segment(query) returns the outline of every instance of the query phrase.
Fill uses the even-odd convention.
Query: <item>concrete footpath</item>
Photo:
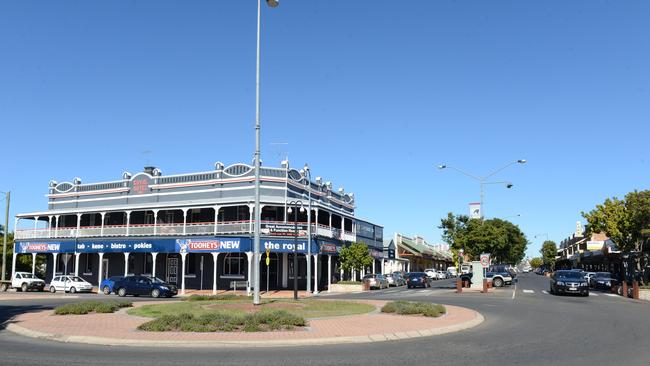
[[[299,330],[251,333],[233,332],[200,333],[188,332],[148,332],[136,330],[139,325],[152,319],[127,315],[125,309],[113,314],[97,314],[57,316],[50,310],[22,314],[7,322],[6,329],[24,336],[49,340],[100,345],[146,347],[264,347],[364,343],[432,336],[469,329],[483,322],[483,316],[474,310],[455,306],[445,305],[448,313],[438,318],[430,318],[419,316],[407,316],[381,313],[377,311],[367,314],[313,319],[309,319],[307,328]],[[386,301],[362,301],[381,307]],[[151,302],[137,302],[133,306],[141,306]]]

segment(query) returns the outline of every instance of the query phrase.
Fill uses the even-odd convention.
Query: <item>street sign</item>
[[[490,254],[488,253],[482,253],[480,256],[480,262],[483,268],[487,268],[489,266],[490,262]]]

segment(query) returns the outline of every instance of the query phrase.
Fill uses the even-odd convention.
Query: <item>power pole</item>
[[[2,275],[1,277],[2,281],[5,281],[6,265],[7,242],[8,230],[9,206],[10,208],[10,192],[5,192],[6,198],[6,207],[5,214],[4,233],[3,246],[2,265]]]

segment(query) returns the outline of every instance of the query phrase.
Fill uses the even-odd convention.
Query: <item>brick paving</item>
[[[180,342],[193,341],[257,341],[261,343],[265,341],[319,339],[339,337],[371,336],[378,334],[394,334],[397,339],[402,334],[416,333],[437,328],[442,328],[471,321],[478,316],[476,312],[465,308],[447,305],[447,314],[438,318],[430,318],[419,316],[403,316],[376,312],[360,315],[344,316],[309,320],[309,327],[301,330],[251,333],[241,333],[237,332],[223,333],[159,332],[146,332],[137,330],[137,326],[151,319],[131,316],[122,311],[112,314],[96,314],[56,316],[51,310],[26,313],[17,316],[10,322],[28,330],[61,337],[72,336],[141,341],[176,341]],[[386,301],[362,301],[379,307]],[[141,306],[152,302],[137,302],[133,306]]]

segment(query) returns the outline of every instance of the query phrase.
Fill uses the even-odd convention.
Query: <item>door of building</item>
[[[107,279],[108,278],[109,270],[109,259],[107,258],[102,258],[102,277],[103,279]]]
[[[178,257],[168,257],[167,260],[167,276],[166,281],[169,283],[178,284]]]

